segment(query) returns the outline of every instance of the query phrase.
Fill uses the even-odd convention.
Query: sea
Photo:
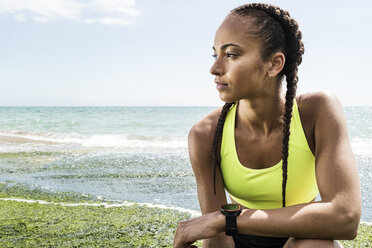
[[[11,182],[51,192],[71,192],[85,194],[112,201],[128,201],[144,204],[160,205],[172,208],[181,208],[191,210],[200,210],[198,202],[195,180],[188,156],[187,136],[191,126],[217,107],[0,107],[0,182]],[[350,141],[358,166],[362,196],[362,221],[372,223],[372,107],[358,107],[344,106]]]

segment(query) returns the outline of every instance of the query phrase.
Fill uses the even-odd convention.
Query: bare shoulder
[[[319,91],[317,92],[313,92],[301,94],[297,99],[299,109],[302,114],[306,116],[310,116],[315,120],[320,117],[329,114],[333,115],[336,114],[343,114],[343,110],[342,105],[338,98],[333,93],[326,91]]]
[[[190,146],[190,142],[194,142],[206,144],[211,144],[213,141],[214,134],[219,116],[222,108],[218,108],[213,111],[206,116],[195,124],[194,124],[189,133],[189,144]]]
[[[201,120],[194,125],[191,129],[189,133],[188,140],[188,146],[190,161],[197,179],[201,177],[205,174],[205,170],[208,170],[212,164],[213,140],[218,118],[222,108],[218,108],[209,114]]]
[[[348,140],[348,136],[346,120],[341,102],[339,100],[334,94],[326,91],[318,91],[320,92],[315,92],[303,94],[298,97],[298,107],[303,128],[311,150],[315,156],[321,151],[325,151],[330,147],[335,147],[335,144],[343,144],[347,147],[349,147]]]
[[[319,137],[329,137],[329,135],[324,135],[330,130],[340,126],[341,125],[345,129],[346,125],[346,121],[344,117],[343,109],[341,103],[335,95],[329,92],[325,91],[320,91],[316,92],[312,92],[303,94],[297,97],[298,108],[303,129],[305,133],[311,151],[315,154],[316,146],[317,141],[319,141]]]

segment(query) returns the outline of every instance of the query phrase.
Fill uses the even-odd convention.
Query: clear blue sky
[[[209,0],[85,0],[0,0],[0,105],[5,106],[46,105],[50,106],[63,105],[113,105],[117,106],[136,105],[221,105],[209,68],[213,64],[212,53],[214,34],[219,25],[230,9],[247,2],[243,1]],[[269,2],[288,10],[299,23],[306,49],[299,74],[300,78],[298,92],[328,90],[336,94],[344,105],[372,105],[371,66],[372,22],[370,18],[372,11],[372,1],[367,0],[345,1],[310,1],[282,0]]]

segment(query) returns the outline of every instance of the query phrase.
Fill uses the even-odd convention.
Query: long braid
[[[283,121],[282,162],[283,177],[282,184],[282,206],[286,207],[286,191],[288,164],[288,148],[290,133],[290,128],[293,106],[293,101],[296,95],[297,84],[298,80],[297,72],[302,60],[302,55],[304,52],[304,46],[301,40],[302,36],[296,21],[292,19],[287,11],[283,10],[276,6],[267,4],[255,3],[240,6],[232,10],[230,14],[253,17],[256,29],[254,35],[260,39],[263,44],[262,53],[263,60],[267,60],[271,55],[278,51],[282,51],[286,57],[286,63],[280,75],[286,75],[287,89],[285,97],[285,108]],[[213,144],[214,184],[214,193],[216,193],[215,185],[216,169],[219,164],[217,157],[218,144],[222,136],[222,128],[229,108],[225,104],[218,121]]]
[[[282,151],[282,169],[283,173],[282,188],[282,206],[285,207],[286,205],[286,186],[287,182],[288,160],[288,148],[290,133],[290,127],[292,115],[293,104],[293,100],[295,96],[296,92],[297,84],[297,79],[292,81],[287,78],[287,89],[285,98],[286,100],[285,104],[285,108],[283,124],[283,139],[282,144],[283,142]]]
[[[212,158],[213,160],[213,181],[214,191],[214,195],[216,195],[216,170],[220,165],[220,163],[218,159],[218,151],[219,143],[222,137],[223,128],[226,117],[229,110],[233,103],[225,103],[220,114],[217,124],[213,142]]]

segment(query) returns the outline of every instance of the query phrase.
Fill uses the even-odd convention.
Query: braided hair
[[[282,78],[285,75],[287,83],[287,89],[285,97],[285,109],[283,119],[282,162],[282,169],[283,173],[282,186],[282,206],[286,207],[286,193],[288,158],[288,148],[290,133],[290,126],[292,115],[293,103],[296,93],[298,78],[297,74],[298,68],[302,61],[302,55],[304,52],[304,46],[301,40],[302,36],[301,32],[298,28],[297,22],[291,18],[288,12],[274,5],[258,3],[253,3],[240,6],[232,10],[229,15],[235,15],[243,17],[250,17],[254,25],[251,25],[253,30],[249,34],[258,39],[262,43],[261,54],[263,61],[267,61],[274,53],[280,51],[285,55],[286,59],[284,67],[278,76]],[[213,143],[213,163],[214,167],[213,171],[214,181],[214,194],[216,194],[216,189],[215,185],[216,177],[216,168],[220,166],[218,159],[218,146],[221,140],[223,127],[226,116],[233,103],[226,103],[223,107],[218,120]]]

